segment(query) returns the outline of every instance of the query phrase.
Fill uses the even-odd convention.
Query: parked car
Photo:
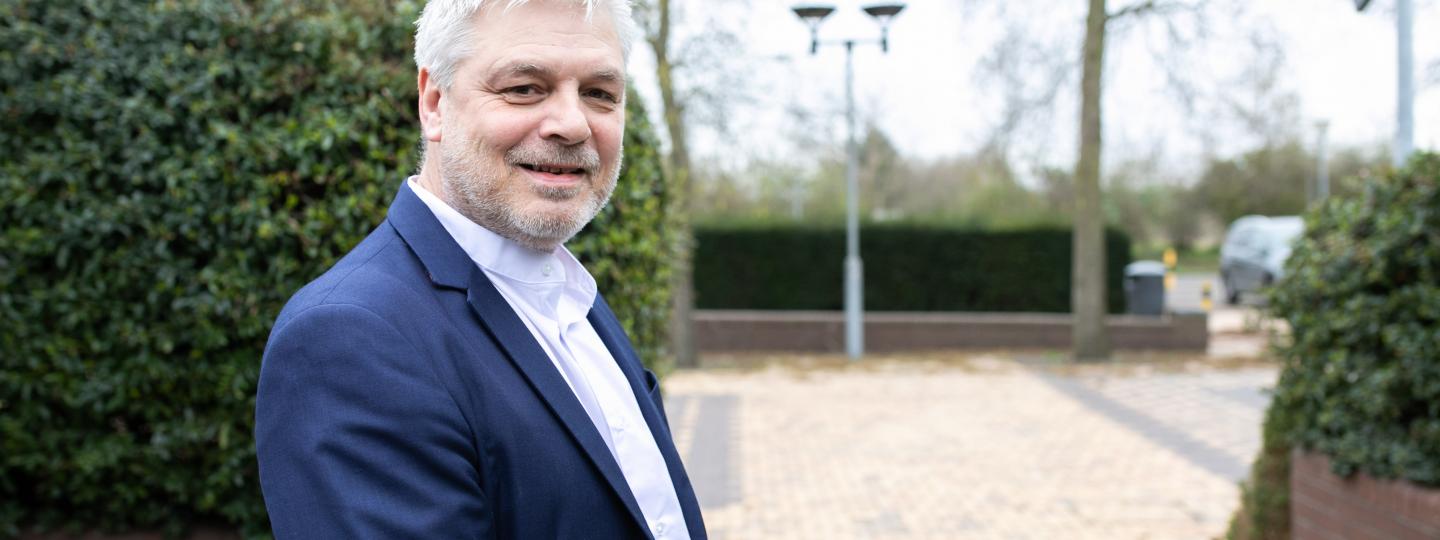
[[[1243,293],[1256,291],[1275,282],[1283,277],[1285,260],[1290,256],[1293,243],[1303,232],[1304,224],[1300,216],[1245,216],[1232,223],[1228,230],[1220,252],[1220,268],[1221,280],[1225,289],[1227,303],[1232,305],[1238,303]]]

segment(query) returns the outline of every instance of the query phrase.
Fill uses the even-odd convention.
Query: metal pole
[[[859,230],[858,180],[857,176],[858,160],[855,136],[853,87],[853,41],[845,41],[846,55],[845,87],[846,99],[847,153],[846,175],[847,185],[847,253],[844,265],[845,279],[844,301],[846,324],[846,349],[850,360],[858,360],[862,357],[864,347],[863,324],[863,267],[860,255]]]
[[[1327,147],[1328,121],[1323,120],[1316,123],[1318,132],[1317,155],[1317,170],[1315,196],[1315,202],[1323,202],[1329,195],[1328,151]]]
[[[1413,79],[1412,15],[1413,9],[1412,0],[1397,0],[1398,70],[1397,127],[1393,157],[1393,163],[1396,168],[1402,167],[1413,150],[1413,100],[1414,96]]]

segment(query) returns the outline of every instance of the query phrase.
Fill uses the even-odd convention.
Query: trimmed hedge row
[[[161,528],[173,534],[206,521],[264,537],[269,528],[259,492],[252,435],[255,385],[263,346],[275,316],[291,293],[331,265],[382,220],[397,187],[415,167],[419,139],[411,42],[419,3],[244,1],[95,2],[78,0],[10,0],[0,7],[0,162],[0,445],[0,538],[34,527],[119,531]],[[630,108],[624,172],[608,210],[571,245],[592,271],[648,363],[657,361],[667,319],[669,239],[665,230],[668,189],[644,112]]]
[[[861,256],[864,263],[865,310],[887,311],[1069,312],[1071,307],[1071,232],[1067,229],[1047,228],[1010,231],[978,231],[930,225],[865,225],[861,233]],[[786,225],[704,226],[696,229],[695,280],[697,308],[708,309],[835,310],[843,309],[843,261],[845,254],[844,229]],[[1124,310],[1123,271],[1131,259],[1129,237],[1116,230],[1106,231],[1108,307],[1114,314]]]

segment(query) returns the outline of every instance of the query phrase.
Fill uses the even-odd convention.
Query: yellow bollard
[[[1207,280],[1202,285],[1201,307],[1203,311],[1209,313],[1212,309],[1212,286],[1211,282]]]
[[[1166,274],[1164,280],[1164,286],[1167,293],[1175,288],[1177,280],[1176,274],[1177,258],[1177,254],[1174,248],[1167,248],[1163,254],[1163,262],[1166,268]]]

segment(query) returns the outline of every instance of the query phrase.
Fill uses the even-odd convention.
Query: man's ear
[[[428,68],[423,67],[419,69],[417,84],[419,93],[418,106],[418,111],[422,126],[423,139],[432,142],[440,142],[442,137],[443,119],[440,105],[442,96],[441,90],[432,77]]]

